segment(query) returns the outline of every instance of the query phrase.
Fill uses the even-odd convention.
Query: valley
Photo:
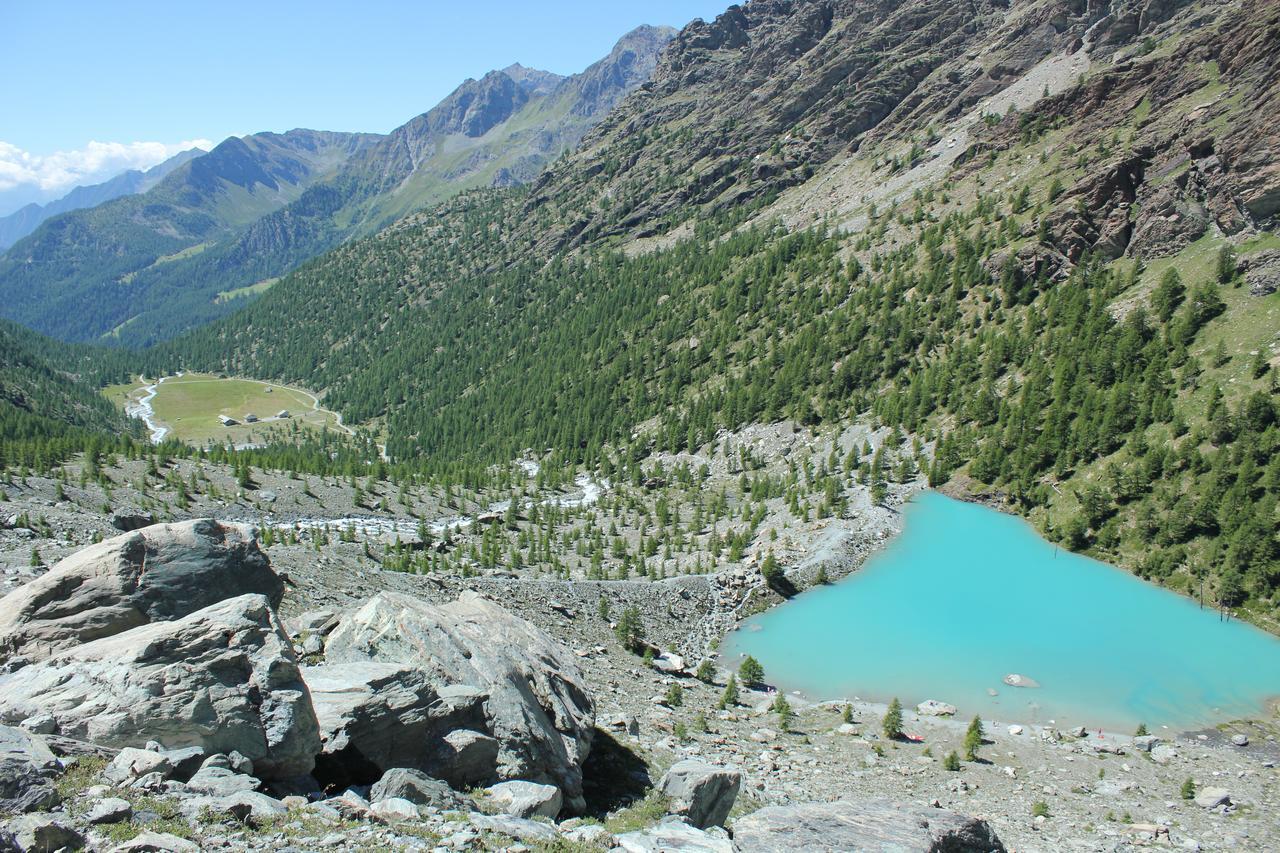
[[[581,73],[564,76],[516,64],[467,80],[433,108],[386,134],[298,132],[241,136],[175,166],[149,189],[48,218],[0,259],[0,335],[0,814],[18,849],[355,849],[763,853],[781,850],[1271,850],[1280,837],[1280,295],[1280,7],[1268,0],[946,3],[939,0],[754,0],[679,29],[642,25]]]
[[[166,376],[154,381],[145,380],[107,387],[102,392],[129,416],[144,421],[154,443],[170,438],[199,447],[211,444],[230,444],[237,447],[260,446],[301,431],[319,432],[327,429],[351,435],[352,431],[342,424],[341,417],[322,408],[318,397],[303,390],[261,381],[191,373]]]

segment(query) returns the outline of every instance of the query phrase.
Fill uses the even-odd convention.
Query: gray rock
[[[561,810],[563,803],[561,791],[554,786],[525,781],[508,781],[486,788],[491,803],[501,813],[520,818],[539,816],[550,818],[555,818]]]
[[[287,638],[265,596],[246,595],[224,601],[172,622],[157,622],[78,646],[55,657],[0,676],[0,720],[26,718],[39,709],[56,714],[63,735],[105,746],[125,747],[155,740],[181,747],[199,746],[211,752],[237,750],[252,759],[261,779],[287,778],[309,773],[321,744],[312,706]]]
[[[533,843],[555,841],[558,836],[556,830],[549,825],[528,819],[504,815],[492,816],[476,814],[471,816],[472,825],[478,830],[505,835],[526,842]]]
[[[112,785],[122,785],[151,773],[159,773],[164,778],[168,778],[173,773],[173,767],[167,756],[162,753],[141,749],[126,747],[120,751],[102,773],[103,779]]]
[[[675,763],[660,780],[658,790],[670,800],[670,813],[683,817],[687,823],[699,829],[723,824],[733,805],[741,785],[741,773],[738,769],[712,765],[698,760],[687,759]]]
[[[40,736],[22,729],[0,726],[0,813],[20,813],[56,806],[61,800],[49,777],[60,771],[60,763]]]
[[[294,634],[310,633],[324,636],[331,632],[333,628],[337,626],[339,618],[335,611],[328,609],[323,609],[305,612],[291,621],[290,626]]]
[[[1231,797],[1226,788],[1210,786],[1201,789],[1197,792],[1194,800],[1197,805],[1203,808],[1210,809],[1222,805],[1227,805],[1232,802]]]
[[[1249,738],[1243,734],[1236,734],[1231,737],[1231,743],[1236,746],[1241,747],[1249,746]]]
[[[404,664],[367,661],[302,668],[302,677],[309,687],[320,730],[324,750],[317,763],[317,776],[333,784],[368,783],[393,767],[414,767],[436,777],[445,776],[462,784],[479,784],[496,779],[496,759],[486,767],[476,767],[476,759],[461,768],[450,764],[458,755],[444,738],[457,729],[472,730],[486,725],[483,704],[486,695],[471,687],[443,686],[426,671]],[[374,779],[351,775],[363,767],[375,768]]]
[[[215,797],[229,796],[240,792],[257,790],[259,784],[258,780],[248,775],[236,773],[228,768],[216,766],[203,767],[186,782],[187,789],[193,792]]]
[[[252,760],[238,751],[233,750],[226,754],[227,763],[230,769],[234,772],[249,775],[254,775],[254,765]]]
[[[156,523],[154,514],[149,512],[116,511],[112,516],[110,520],[111,525],[118,530],[125,532],[130,532],[150,526]]]
[[[1162,743],[1154,746],[1151,752],[1152,759],[1158,764],[1163,765],[1178,757],[1178,753],[1174,745]]]
[[[920,703],[916,707],[917,713],[927,716],[953,716],[957,713],[957,709],[954,705],[936,700],[930,699]]]
[[[168,833],[143,832],[128,841],[111,848],[109,853],[200,853],[200,847],[195,843]]]
[[[618,846],[628,853],[735,853],[735,847],[721,828],[705,831],[691,826],[679,818],[671,817],[645,830],[618,835],[616,839]],[[791,850],[804,849],[799,847],[785,848]]]
[[[616,845],[616,838],[603,826],[593,824],[574,828],[563,833],[565,839],[573,843],[586,845],[603,849],[608,849]]]
[[[10,821],[6,828],[12,835],[20,851],[29,851],[43,853],[48,851],[81,849],[85,843],[85,837],[66,823],[62,817],[45,814],[27,814]]]
[[[405,799],[393,797],[372,802],[370,808],[370,814],[376,819],[386,822],[415,821],[421,818],[417,804]]]
[[[407,768],[395,768],[386,772],[378,782],[374,784],[370,792],[370,799],[374,801],[395,798],[402,799],[420,805],[427,805],[437,810],[469,810],[469,802],[442,781],[430,777],[418,770]]]
[[[1142,735],[1133,737],[1133,745],[1135,749],[1146,752],[1150,752],[1157,746],[1163,742],[1158,736],[1150,735]]]
[[[202,814],[229,815],[242,823],[251,818],[257,821],[267,821],[287,813],[287,809],[281,801],[257,791],[241,791],[223,796],[200,796],[181,800],[179,807],[183,814],[190,820],[198,819]]]
[[[844,800],[828,803],[803,803],[787,806],[766,807],[734,821],[734,841],[741,853],[768,853],[797,850],[816,851],[880,850],[933,852],[938,851],[973,852],[1004,851],[1004,846],[987,822],[947,810],[884,800],[853,801]]]
[[[96,825],[117,823],[129,820],[132,816],[133,810],[131,804],[123,798],[109,797],[96,801],[86,814],[85,819],[90,825]]]
[[[202,747],[193,746],[179,749],[165,750],[164,754],[173,768],[172,778],[185,782],[191,778],[200,768],[206,756],[206,752]]]
[[[0,660],[20,654],[36,662],[77,645],[123,632],[150,623],[180,618],[236,594],[257,593],[266,596],[275,607],[283,594],[283,585],[256,544],[251,527],[204,519],[173,524],[156,525],[94,544],[61,561],[47,573],[7,594],[0,602]]]
[[[563,791],[570,810],[583,810],[581,765],[588,753],[594,729],[594,705],[572,654],[539,628],[469,590],[449,605],[435,606],[406,595],[384,592],[344,619],[328,638],[325,653],[326,663],[381,661],[405,664],[423,669],[441,694],[447,686],[470,686],[484,692],[484,726],[465,726],[495,738],[499,745],[497,777],[501,779],[525,779],[554,784]]]
[[[41,735],[55,734],[57,730],[57,726],[55,718],[49,714],[38,714],[20,722],[19,727],[34,734]]]

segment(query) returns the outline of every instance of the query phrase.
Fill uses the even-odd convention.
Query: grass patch
[[[257,380],[219,377],[208,374],[185,374],[169,378],[159,385],[152,403],[156,421],[170,429],[172,437],[198,446],[210,443],[262,444],[274,435],[300,429],[316,431],[326,428],[339,429],[336,414],[317,406],[315,396],[304,390]],[[121,407],[146,395],[145,386],[139,382],[103,388],[104,395]],[[224,415],[237,421],[237,426],[224,427],[218,417]],[[279,419],[274,416],[282,410],[288,410],[289,418]],[[255,424],[244,420],[249,413],[259,418]]]
[[[655,789],[651,791],[642,799],[609,815],[604,825],[614,835],[640,830],[652,826],[667,815],[670,802],[668,798]]]

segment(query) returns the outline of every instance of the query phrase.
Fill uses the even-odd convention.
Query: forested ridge
[[[1147,44],[1128,35],[1128,58],[1022,110],[983,116],[964,155],[896,201],[865,204],[854,228],[821,219],[803,228],[776,215],[787,200],[751,191],[752,204],[703,206],[678,229],[644,246],[603,239],[568,248],[577,212],[536,196],[547,188],[475,190],[301,266],[246,309],[149,351],[95,356],[92,376],[97,382],[190,369],[292,382],[323,393],[325,405],[385,436],[389,462],[379,462],[373,441],[321,440],[242,453],[215,451],[230,462],[349,475],[374,466],[440,483],[477,483],[531,450],[563,480],[575,468],[631,471],[655,451],[700,451],[748,425],[788,420],[820,431],[859,421],[892,428],[914,452],[848,460],[840,469],[870,481],[873,494],[924,469],[930,483],[1025,514],[1049,537],[1185,591],[1195,590],[1273,621],[1280,578],[1276,315],[1280,296],[1254,275],[1278,249],[1266,188],[1251,170],[1224,171],[1224,159],[1242,159],[1239,126],[1257,121],[1237,93],[1271,86],[1274,56],[1245,11],[1225,11],[1223,29]],[[946,138],[930,126],[859,153],[874,184],[925,173]],[[629,107],[668,143],[683,131],[661,127],[665,107],[644,92]],[[600,221],[630,228],[626,206],[612,206],[604,178],[593,183]],[[630,164],[662,170],[635,150],[614,164],[624,179]],[[698,39],[687,39],[688,62],[701,61]],[[657,234],[677,220],[649,221]]]

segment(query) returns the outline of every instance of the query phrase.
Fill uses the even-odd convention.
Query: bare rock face
[[[302,676],[310,691],[320,729],[324,752],[317,759],[316,775],[322,782],[339,786],[374,783],[393,767],[413,767],[460,787],[489,783],[497,778],[497,748],[490,749],[487,763],[464,765],[455,762],[456,755],[447,742],[452,733],[486,726],[483,704],[488,695],[469,686],[442,686],[429,673],[408,665],[367,661],[302,668]]]
[[[198,746],[211,753],[239,752],[251,759],[256,775],[264,779],[290,778],[309,773],[321,746],[314,712],[289,641],[265,596],[253,594],[230,598],[172,622],[157,622],[90,642],[0,677],[0,720],[22,720],[39,711],[53,715],[61,735],[113,747],[141,746],[155,740],[171,748]]]
[[[556,785],[563,791],[567,808],[579,812],[585,805],[582,796],[582,763],[589,752],[594,726],[594,706],[583,677],[570,653],[542,630],[470,590],[448,605],[435,606],[406,595],[382,592],[348,617],[327,638],[325,656],[327,664],[380,662],[407,665],[422,670],[437,694],[445,697],[450,691],[482,694],[482,721],[462,727],[497,740],[497,778],[501,780],[528,780]],[[455,750],[477,750],[473,744],[454,743]]]
[[[19,813],[55,806],[61,799],[49,778],[60,771],[61,766],[41,737],[21,729],[0,725],[0,813]]]
[[[153,526],[124,534],[83,549],[62,561],[45,574],[0,599],[0,660],[17,655],[38,661],[75,646],[158,621],[178,619],[233,595],[253,593],[266,597],[272,607],[279,604],[284,586],[257,545],[251,527],[205,519]]]
[[[916,851],[923,853],[987,853],[1006,849],[986,822],[951,811],[883,800],[855,801],[844,800],[828,803],[803,803],[787,806],[766,807],[736,821],[734,825],[734,841],[740,853],[768,853],[797,850],[820,851],[875,850]]]

